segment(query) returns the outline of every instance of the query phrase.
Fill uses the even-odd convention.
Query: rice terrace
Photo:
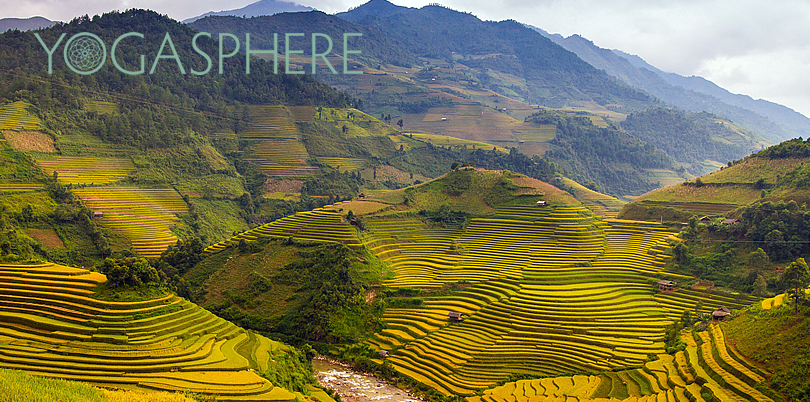
[[[564,36],[535,27],[544,3],[496,7],[520,12],[525,21],[487,19],[435,3],[413,8],[376,0],[341,11],[323,1],[324,11],[282,0],[261,0],[240,9],[206,13],[204,2],[169,1],[158,11],[134,8],[95,15],[75,0],[36,9],[43,18],[0,18],[0,401],[94,402],[810,402],[810,139],[810,119],[790,107],[732,92],[701,77],[666,72],[629,53],[597,47],[604,37]],[[595,14],[618,29],[639,28],[632,18],[618,22],[595,1],[565,20],[572,30]],[[705,66],[714,41],[683,59],[677,33],[666,33],[673,43],[657,44],[684,65]],[[636,11],[651,34],[667,24],[655,19],[661,6],[644,3]],[[698,3],[691,5],[715,29],[732,32]],[[33,12],[28,1],[7,6],[4,13]],[[562,1],[549,16],[562,19],[570,6]],[[92,59],[96,70],[76,71],[73,65]],[[785,82],[803,74],[779,67]],[[791,58],[763,57],[761,62],[787,63]],[[740,31],[736,42],[745,43],[750,32]],[[741,62],[734,71],[750,73]]]

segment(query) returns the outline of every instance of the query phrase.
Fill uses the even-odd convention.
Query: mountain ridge
[[[52,21],[46,18],[39,16],[33,16],[35,17],[23,18],[4,18],[0,19],[0,34],[9,30],[15,30],[26,31],[47,28],[60,22],[56,21]]]
[[[244,7],[236,9],[217,11],[212,11],[180,21],[187,24],[209,16],[243,16],[247,18],[268,15],[272,15],[285,12],[294,12],[313,11],[315,8],[298,4],[291,1],[277,0],[260,0]]]

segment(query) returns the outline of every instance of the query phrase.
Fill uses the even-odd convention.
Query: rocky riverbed
[[[370,375],[354,371],[348,365],[344,365],[338,362],[318,357],[313,360],[313,366],[316,378],[321,385],[335,390],[341,397],[344,402],[370,402],[374,401],[387,402],[421,402],[419,398],[413,396],[407,391],[400,389]]]

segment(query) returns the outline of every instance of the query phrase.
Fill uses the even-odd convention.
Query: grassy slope
[[[83,383],[56,379],[31,376],[21,371],[0,369],[0,393],[4,402],[46,402],[53,401],[76,402],[121,402],[125,401],[138,402],[193,402],[193,399],[178,393],[158,392],[147,393],[135,391],[113,390],[99,389]]]
[[[290,297],[295,294],[296,287],[272,282],[270,288],[258,294],[250,294],[249,301],[245,297],[250,291],[250,286],[259,278],[272,278],[279,269],[296,258],[300,247],[293,245],[288,246],[275,242],[257,253],[240,253],[235,250],[229,250],[207,258],[187,273],[183,278],[194,288],[199,289],[194,298],[205,308],[221,304],[235,304],[243,311],[250,313],[260,313],[263,318],[272,319],[294,311],[297,305]]]
[[[810,399],[810,383],[806,380],[810,374],[810,353],[807,348],[810,338],[810,319],[806,308],[796,316],[793,311],[793,305],[788,304],[765,312],[757,305],[752,306],[743,314],[728,322],[722,324],[726,334],[727,341],[732,348],[755,363],[759,367],[772,374],[768,384],[792,401],[802,401]]]
[[[550,203],[565,204],[578,204],[577,200],[569,194],[547,183],[508,171],[492,171],[470,168],[460,168],[430,182],[403,189],[391,191],[369,192],[369,201],[376,201],[393,206],[380,212],[382,214],[416,212],[423,210],[436,210],[443,205],[448,205],[450,209],[476,215],[485,215],[493,213],[495,208],[500,206],[533,205],[539,200],[545,200]]]
[[[700,178],[703,186],[695,185],[695,181],[680,184],[653,191],[642,196],[624,207],[619,217],[627,219],[656,220],[662,216],[664,220],[684,222],[692,215],[723,214],[744,205],[759,201],[794,200],[800,204],[810,201],[810,191],[807,186],[798,184],[789,177],[807,171],[810,167],[807,163],[810,157],[769,158],[762,156],[752,155],[723,169]]]

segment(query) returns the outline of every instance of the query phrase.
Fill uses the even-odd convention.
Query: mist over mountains
[[[673,73],[665,72],[651,65],[638,56],[629,54],[620,50],[610,50],[598,47],[591,41],[578,35],[573,35],[566,38],[558,34],[551,34],[540,28],[531,26],[530,27],[581,58],[595,67],[633,86],[641,89],[672,105],[693,112],[705,111],[721,115],[755,130],[766,139],[776,142],[805,135],[810,127],[810,119],[788,107],[761,99],[755,100],[746,95],[734,94],[704,78],[696,76],[686,77]]]

